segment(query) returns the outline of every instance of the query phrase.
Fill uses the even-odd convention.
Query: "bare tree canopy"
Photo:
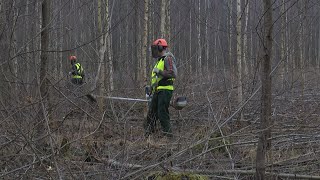
[[[320,149],[320,77],[320,6],[317,0],[292,1],[288,0],[236,0],[217,1],[211,0],[164,0],[158,1],[92,0],[0,0],[0,179],[140,179],[178,176],[199,179],[280,179],[284,178],[319,179]],[[143,125],[148,105],[145,88],[150,85],[152,70],[157,61],[152,55],[151,45],[157,39],[166,39],[168,46],[166,55],[173,53],[177,72],[173,85],[174,89],[170,109],[171,125],[173,136],[170,140],[162,138],[161,125],[157,121],[154,135],[146,140]],[[183,109],[175,109],[175,98],[185,96],[188,103]]]

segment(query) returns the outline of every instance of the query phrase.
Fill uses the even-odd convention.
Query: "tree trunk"
[[[263,55],[261,66],[261,71],[262,69],[261,75],[262,87],[261,106],[260,125],[259,130],[260,128],[260,133],[257,147],[256,162],[256,179],[261,180],[268,179],[265,177],[266,163],[266,151],[270,148],[271,144],[271,139],[268,143],[268,138],[272,137],[271,136],[271,124],[272,126],[271,117],[271,75],[270,77],[271,69],[272,45],[272,5],[270,0],[264,0],[264,25],[264,31],[263,48],[261,51],[261,55]]]
[[[284,61],[285,55],[285,45],[286,47],[285,38],[285,18],[286,20],[285,11],[285,0],[282,0],[282,2],[280,14],[282,15],[281,20],[281,29],[280,52],[280,60],[282,65],[280,67],[280,83],[282,87],[283,89],[284,87],[285,81],[285,77],[286,69],[285,71],[286,62]]]
[[[228,15],[229,19],[229,45],[228,43],[229,49],[229,54],[228,58],[229,62],[230,78],[231,87],[233,87],[233,62],[232,51],[233,47],[232,49],[233,29],[233,21],[232,17],[233,11],[233,1],[235,0],[229,0],[229,17]]]
[[[63,37],[63,26],[64,28],[63,23],[62,13],[60,10],[58,17],[59,23],[60,21],[59,25],[58,36],[59,40],[57,41],[59,41],[58,46],[58,51],[62,51],[64,35]],[[63,58],[62,53],[59,53],[58,57],[59,69],[59,79],[62,78],[63,78]],[[59,0],[59,6],[60,8],[62,4],[62,0]]]
[[[17,33],[18,33],[16,29],[16,23],[18,19],[18,9],[14,10],[14,13],[12,21],[12,34],[11,45],[12,47],[10,49],[13,57],[16,53],[17,45]],[[14,75],[14,88],[15,86],[14,92],[16,96],[17,97],[19,93],[18,91],[19,91],[18,81],[19,77],[18,70],[18,57],[14,57],[12,66]],[[13,1],[13,8],[15,5],[15,1]]]
[[[42,12],[41,41],[41,45],[40,66],[40,93],[43,103],[45,106],[43,109],[42,107],[44,118],[39,118],[39,121],[41,121],[44,119],[47,119],[49,114],[51,114],[50,109],[50,105],[49,90],[48,86],[49,84],[47,75],[48,71],[48,55],[49,55],[47,51],[49,50],[49,30],[48,26],[50,21],[50,6],[51,0],[47,0],[42,2]],[[45,127],[45,123],[43,122],[39,122],[39,124],[37,127],[38,136],[42,136],[44,133]],[[43,148],[43,144],[45,143],[45,140],[42,140],[39,145],[39,148]]]
[[[110,90],[110,94],[114,89],[114,80],[113,75],[114,77],[113,70],[113,62],[112,57],[113,57],[112,53],[111,42],[112,39],[110,38],[112,37],[111,30],[111,13],[113,12],[109,12],[109,0],[106,0],[106,8],[105,6],[106,12],[106,22],[105,22],[107,26],[107,33],[105,37],[105,41],[107,49],[108,64],[107,62],[108,68],[107,67],[108,72],[107,75],[109,75],[108,81],[109,79],[109,85],[108,89]],[[113,0],[113,4],[114,6],[114,2]],[[113,10],[113,5],[112,8]]]
[[[196,73],[198,77],[202,75],[202,52],[201,35],[201,23],[197,22],[197,33],[198,47],[197,52],[198,56],[197,63],[197,67],[196,72],[198,73]],[[201,15],[201,5],[200,0],[198,0],[198,21],[200,21]]]
[[[162,0],[161,3],[161,10],[160,14],[161,12],[160,17],[161,17],[160,32],[161,38],[166,38],[165,30],[166,22],[165,23],[166,19],[166,1],[168,0]]]
[[[166,39],[169,44],[171,44],[171,0],[167,0],[166,7],[166,24],[165,29],[166,35]]]
[[[140,76],[141,78],[139,82],[141,83],[140,86],[141,87],[146,87],[147,83],[147,74],[146,72],[147,68],[146,64],[147,60],[146,54],[148,47],[148,41],[147,43],[148,37],[148,26],[149,8],[149,0],[144,0],[144,6],[145,12],[144,10],[143,33],[143,37],[142,44],[143,48],[142,48],[141,67],[140,71],[141,75]],[[144,104],[143,109],[145,119],[147,115],[147,104]],[[141,94],[144,96],[144,92],[143,90]]]
[[[100,95],[104,95],[105,89],[105,59],[106,43],[104,40],[104,36],[108,36],[105,34],[106,35],[102,35],[103,33],[102,18],[102,14],[101,10],[102,8],[102,4],[101,0],[98,0],[98,26],[99,34],[101,34],[99,41],[99,60],[97,73],[95,81],[95,85],[92,90],[96,88],[98,86]],[[99,108],[100,112],[103,112],[104,104],[105,100],[102,98],[101,97],[98,101]],[[99,84],[99,85],[96,84],[100,83]]]
[[[192,42],[192,12],[190,9],[189,14],[189,42]],[[193,48],[192,43],[189,43],[189,57],[192,57],[192,50]],[[191,74],[193,72],[192,61],[190,61],[189,64],[189,74]]]
[[[250,70],[248,64],[250,57],[249,59],[248,52],[248,23],[249,17],[250,1],[248,0],[246,0],[245,15],[245,21],[243,37],[243,54],[242,58],[244,73],[243,72],[243,77],[249,77],[247,76],[251,73],[249,72]],[[247,89],[246,86],[245,89]]]
[[[242,42],[241,23],[242,19],[241,6],[241,0],[237,0],[237,23],[236,27],[237,35],[237,42],[236,46],[237,50],[237,98],[238,104],[241,104],[243,99],[242,84],[242,56],[241,58],[242,52],[241,46]],[[243,114],[241,111],[240,119],[243,120]]]

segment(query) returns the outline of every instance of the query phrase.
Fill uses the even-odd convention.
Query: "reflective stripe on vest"
[[[76,67],[77,75],[74,75],[73,78],[82,79],[81,73],[82,74],[83,73],[83,69],[81,65],[79,64],[81,63],[76,63],[75,65]]]
[[[171,81],[171,84],[169,85],[164,85],[158,84],[163,78],[162,76],[158,76],[157,78],[156,72],[155,74],[152,70],[151,77],[151,83],[152,87],[156,87],[156,90],[174,90],[174,88],[172,84],[173,84],[174,78],[167,79],[166,81]],[[164,58],[166,57],[164,57],[159,60],[158,61],[154,67],[154,68],[158,68],[161,71],[163,71],[165,66],[164,62]]]

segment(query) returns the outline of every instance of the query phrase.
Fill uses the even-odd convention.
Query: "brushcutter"
[[[97,95],[87,94],[86,97],[88,97],[92,102],[96,102],[96,98],[100,98],[116,100],[130,101],[139,102],[150,102],[152,98],[152,96],[148,95],[146,99],[131,98],[123,97],[104,96]],[[176,109],[177,110],[182,110],[187,104],[187,98],[184,96],[180,96],[174,99],[174,100],[170,102],[170,105]]]

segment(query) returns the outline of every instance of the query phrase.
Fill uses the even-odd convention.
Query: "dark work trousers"
[[[172,91],[170,90],[161,90],[153,94],[153,95],[149,108],[147,118],[144,124],[144,125],[146,136],[150,135],[150,134],[155,132],[155,128],[157,119],[159,119],[162,129],[163,133],[168,136],[172,136],[171,131],[170,119],[169,112],[169,108],[170,102],[172,95]]]
[[[72,78],[71,81],[73,84],[82,85],[83,83],[83,82],[82,78]]]

